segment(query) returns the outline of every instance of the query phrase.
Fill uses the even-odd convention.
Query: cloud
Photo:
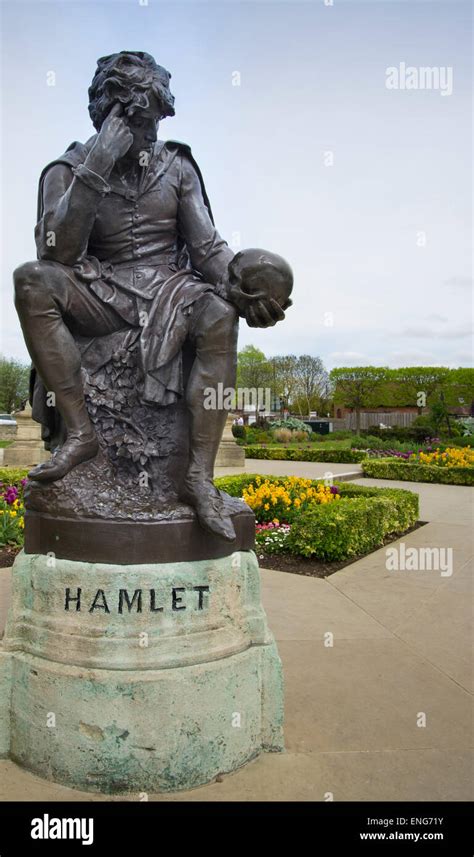
[[[440,330],[436,330],[430,327],[421,325],[406,328],[400,332],[400,336],[407,337],[433,339],[443,338],[444,339],[457,339],[472,336],[472,328],[468,324],[462,327]]]
[[[389,358],[389,364],[394,368],[405,366],[437,366],[446,365],[446,363],[437,359],[437,357],[431,353],[418,350],[409,350],[405,351],[392,351]]]
[[[332,352],[329,357],[332,362],[338,363],[353,364],[360,363],[360,361],[364,361],[367,359],[363,353],[352,351],[336,351],[338,352]]]
[[[456,352],[453,356],[452,360],[454,361],[455,366],[472,366],[474,359],[473,350],[469,351],[464,351]]]
[[[432,321],[440,323],[446,323],[448,322],[448,318],[435,313],[434,313],[427,316],[426,317],[427,321]]]
[[[443,285],[452,288],[471,289],[474,282],[472,278],[468,276],[458,275],[459,276],[454,276],[443,281]]]

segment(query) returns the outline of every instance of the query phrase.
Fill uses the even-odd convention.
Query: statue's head
[[[242,316],[246,316],[248,306],[259,300],[267,301],[271,299],[275,300],[284,311],[293,304],[290,298],[293,286],[293,272],[286,260],[277,254],[257,248],[249,248],[237,253],[231,261],[228,268],[229,295]]]
[[[143,133],[143,124],[147,124],[154,128],[154,135],[156,140],[156,126],[160,119],[174,115],[174,96],[170,93],[169,83],[171,75],[166,69],[158,65],[150,54],[143,52],[122,51],[118,53],[103,57],[98,60],[97,69],[89,89],[89,113],[96,131],[100,131],[103,122],[114,104],[118,102],[123,105],[123,113],[132,131],[137,133],[138,139]]]

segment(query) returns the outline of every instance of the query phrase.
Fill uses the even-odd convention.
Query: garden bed
[[[234,496],[242,497],[253,510],[257,520],[256,553],[271,557],[288,556],[297,557],[299,567],[310,568],[300,564],[300,558],[321,562],[325,568],[328,563],[348,563],[382,546],[387,539],[399,537],[418,523],[418,495],[402,489],[376,488],[345,483],[325,484],[321,481],[291,477],[265,477],[255,474],[241,474],[236,476],[222,477],[215,480],[216,486]]]
[[[363,475],[371,478],[418,482],[472,486],[474,485],[474,466],[460,467],[446,467],[433,464],[424,464],[409,460],[401,460],[397,458],[382,458],[380,459],[364,459],[361,464]]]
[[[15,546],[4,546],[0,548],[0,568],[7,568],[12,566],[16,556],[23,548],[15,544]]]
[[[266,554],[260,550],[256,551],[260,568],[320,578],[325,578],[387,545],[402,537],[397,534],[385,538],[383,544],[366,553],[341,561],[326,561],[287,554]],[[404,536],[427,524],[423,521],[418,521],[415,525],[404,532]]]

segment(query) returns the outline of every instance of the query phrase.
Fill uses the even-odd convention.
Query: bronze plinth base
[[[254,549],[255,527],[255,517],[250,510],[231,513],[237,539],[230,542],[202,528],[193,514],[183,518],[162,519],[154,521],[130,521],[93,518],[63,518],[28,510],[25,516],[25,554],[53,554],[57,558],[88,562],[124,565],[150,563],[196,561],[224,557],[235,551],[250,550]]]

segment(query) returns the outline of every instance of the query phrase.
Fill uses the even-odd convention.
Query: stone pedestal
[[[16,439],[12,446],[8,447],[4,451],[3,460],[3,464],[14,467],[32,467],[49,459],[50,453],[45,450],[43,441],[41,437],[41,426],[32,419],[32,410],[28,403],[23,411],[15,415],[17,426]]]
[[[237,444],[232,432],[232,427],[234,416],[229,413],[225,426],[221,442],[218,451],[215,463],[215,467],[242,467],[243,471],[245,468],[245,449]]]
[[[189,562],[118,565],[81,562],[44,555],[19,553],[13,568],[13,598],[0,657],[0,753],[42,777],[79,789],[109,793],[168,791],[191,788],[212,780],[216,775],[232,771],[263,751],[282,751],[283,692],[280,660],[260,602],[258,564],[252,550],[237,550],[225,557]]]

